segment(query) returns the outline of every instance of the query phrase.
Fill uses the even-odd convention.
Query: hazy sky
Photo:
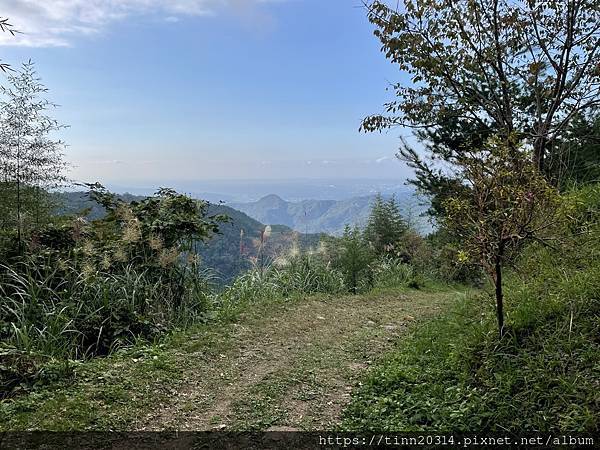
[[[76,166],[71,176],[84,181],[129,182],[170,179],[287,178],[405,178],[409,170],[393,159],[401,129],[385,134],[362,134],[357,131],[364,115],[382,111],[382,104],[391,98],[387,83],[399,80],[400,73],[384,58],[359,0],[0,0],[0,14],[24,33],[18,37],[0,36],[0,59],[15,66],[31,57],[45,85],[50,89],[49,98],[62,106],[52,113],[70,128],[60,134],[69,145],[67,156]]]

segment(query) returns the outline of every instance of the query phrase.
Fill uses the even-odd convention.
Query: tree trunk
[[[18,168],[17,177],[17,231],[18,253],[19,256],[23,256],[23,246],[22,242],[23,238],[22,236],[21,221],[21,182],[20,178],[19,169]]]
[[[497,258],[495,265],[495,289],[496,307],[497,319],[500,337],[502,337],[504,333],[503,299],[502,274],[502,267],[501,258]]]
[[[534,142],[534,152],[533,159],[534,157],[534,162],[538,170],[543,173],[545,169],[545,157],[547,149],[548,141],[545,135],[537,138]]]

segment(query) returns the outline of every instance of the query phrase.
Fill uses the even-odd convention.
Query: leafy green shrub
[[[431,254],[426,254],[425,259],[421,259],[417,264],[425,272],[429,273],[430,277],[453,283],[460,283],[472,285],[481,285],[483,278],[483,274],[480,268],[468,261],[459,261],[459,246],[456,237],[451,236],[449,232],[442,228],[426,238]]]

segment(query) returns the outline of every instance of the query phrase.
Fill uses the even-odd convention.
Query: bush
[[[430,254],[425,253],[425,258],[420,259],[417,264],[422,268],[423,272],[428,273],[430,277],[452,283],[459,283],[480,286],[484,280],[481,268],[471,262],[465,261],[459,261],[459,244],[455,237],[451,236],[447,230],[442,228],[426,238],[430,250]]]
[[[373,287],[378,288],[409,287],[417,289],[421,287],[425,284],[425,279],[423,275],[416,270],[414,266],[404,263],[397,259],[389,257],[380,259],[377,263],[372,266],[374,276]]]

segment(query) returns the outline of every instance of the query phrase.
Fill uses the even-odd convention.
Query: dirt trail
[[[183,344],[177,352],[177,359],[184,371],[185,386],[163,404],[157,405],[146,417],[142,417],[135,425],[138,430],[209,430],[213,429],[244,430],[250,429],[293,430],[329,429],[339,422],[340,414],[361,374],[379,357],[388,350],[412,321],[435,313],[457,293],[410,292],[403,294],[385,294],[299,301],[273,307],[244,316],[236,323],[209,334],[199,334]]]

